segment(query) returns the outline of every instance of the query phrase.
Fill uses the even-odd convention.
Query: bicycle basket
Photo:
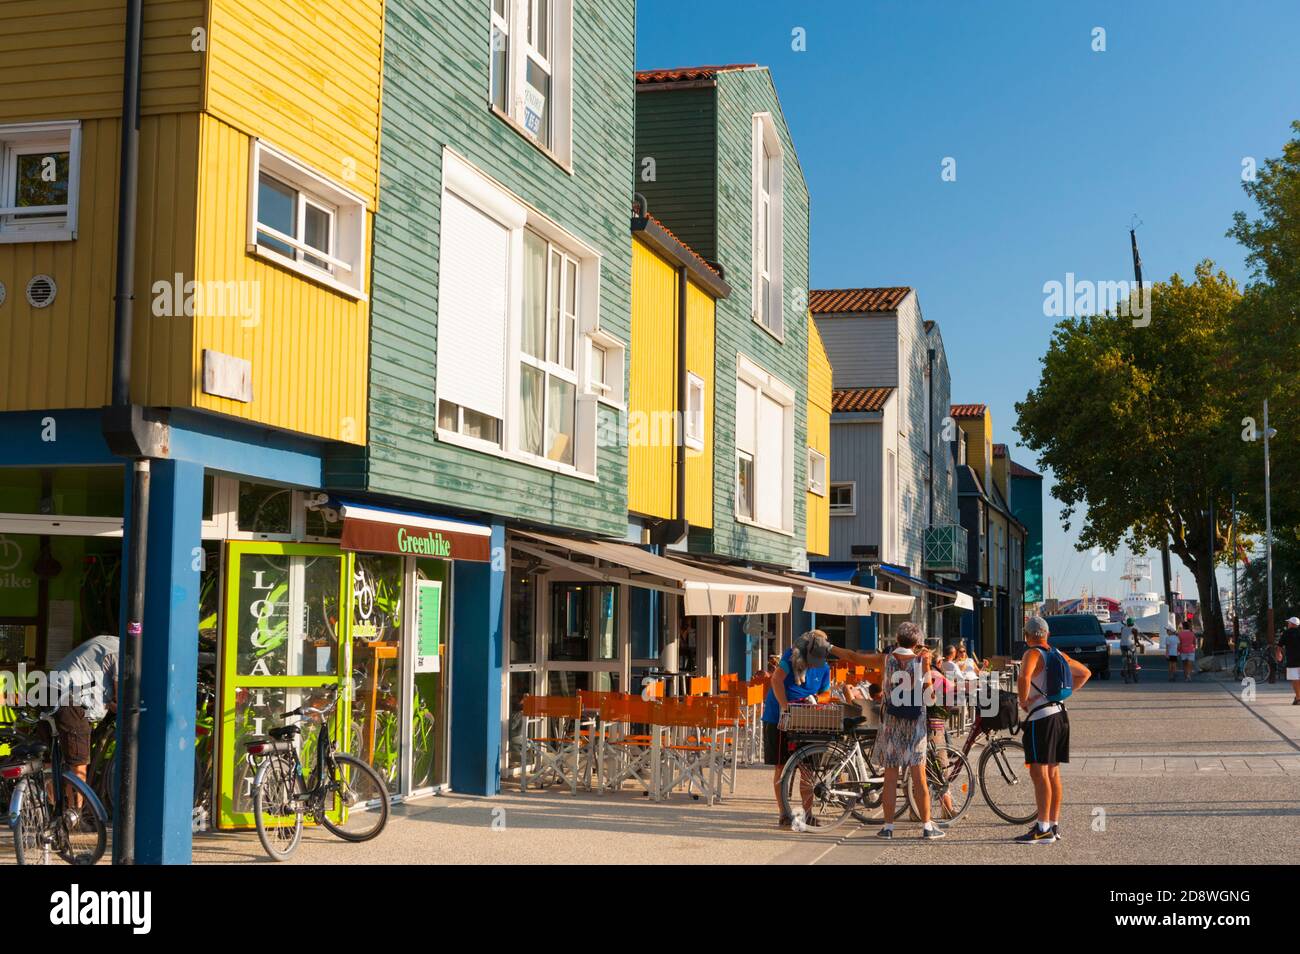
[[[792,705],[781,716],[780,729],[787,734],[825,734],[844,732],[843,719],[860,716],[861,712],[856,705],[851,706],[840,703],[830,703],[825,705],[814,706],[808,705]]]

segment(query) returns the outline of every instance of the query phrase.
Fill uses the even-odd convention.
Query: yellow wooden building
[[[832,368],[815,322],[808,320],[807,430],[808,456],[808,484],[806,506],[806,549],[809,555],[826,556],[830,551],[830,503],[829,496],[830,418],[832,407]]]
[[[633,219],[632,312],[627,425],[628,461],[628,508],[633,517],[643,519],[652,538],[654,527],[683,520],[692,528],[713,526],[714,478],[715,302],[731,293],[722,276],[653,217]],[[684,508],[679,506],[679,463],[684,453]],[[686,531],[680,524],[674,538]],[[687,395],[685,408],[680,396]]]
[[[144,0],[133,400],[141,404],[212,411],[271,427],[355,444],[365,444],[371,222],[377,199],[384,1],[376,0]],[[109,402],[125,3],[65,0],[46,13],[37,2],[0,3],[0,149],[7,175],[0,216],[0,412],[99,407]]]

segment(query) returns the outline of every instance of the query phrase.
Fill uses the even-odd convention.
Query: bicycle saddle
[[[284,740],[292,738],[300,733],[300,727],[296,724],[269,729],[269,735],[272,739],[279,740]]]
[[[853,717],[847,717],[843,719],[844,732],[851,732],[863,724],[866,720],[866,716],[857,716]]]

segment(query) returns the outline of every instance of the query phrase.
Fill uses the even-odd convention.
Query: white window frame
[[[809,447],[807,456],[808,486],[808,491],[818,496],[826,497],[828,492],[827,475],[827,456],[815,448]],[[818,479],[817,474],[818,470],[822,476]]]
[[[735,480],[735,512],[737,521],[752,524],[756,522],[754,516],[757,504],[756,482],[757,472],[757,459],[753,453],[737,448],[736,453]],[[748,514],[744,513],[741,503],[744,498],[742,494],[741,471],[741,460],[748,460],[750,467],[749,492],[748,501]]]
[[[685,444],[688,448],[698,451],[703,451],[705,438],[705,423],[707,416],[707,389],[705,380],[699,375],[688,371],[687,380],[687,396],[686,405],[683,409],[683,431]],[[695,395],[698,395],[698,411],[694,409]]]
[[[755,487],[753,517],[741,514],[738,499],[733,509],[736,521],[792,537],[794,525],[794,494],[795,486],[794,447],[795,389],[768,372],[751,359],[740,353],[737,359],[737,390],[745,384],[756,389],[754,430],[755,444],[752,453],[754,463]],[[782,524],[778,526],[762,523],[757,516],[759,497],[757,490],[758,475],[764,467],[768,467],[763,454],[761,412],[764,396],[783,407],[782,462]]]
[[[363,197],[324,176],[263,140],[253,139],[250,152],[247,251],[359,301],[366,301],[366,257],[365,253],[368,205]],[[259,188],[262,174],[297,192],[297,235],[290,236],[259,222]],[[324,253],[307,244],[301,234],[305,228],[305,211],[310,204],[331,214],[330,236],[331,254]],[[262,234],[293,249],[295,254],[290,256],[259,241]],[[323,267],[310,262],[306,258],[324,262]]]
[[[828,486],[828,497],[830,497],[830,517],[853,517],[857,515],[856,506],[856,481],[831,481]],[[849,488],[849,504],[845,507],[835,503],[833,497],[834,491],[845,487]]]
[[[578,290],[574,293],[575,307],[581,311],[582,272],[580,260],[568,250],[535,230],[530,230],[546,243],[545,327],[542,358],[532,355],[520,348],[517,361],[538,371],[542,377],[542,419],[543,445],[540,455],[524,449],[517,442],[513,445],[521,455],[565,466],[576,466],[578,450],[579,396],[585,392],[579,381],[580,355],[578,344],[579,316],[566,310],[571,272],[576,278]],[[549,456],[546,438],[551,399],[550,381],[552,377],[570,385],[574,392],[573,449],[574,464],[570,465]],[[557,274],[555,265],[558,260],[559,291],[552,286]],[[572,362],[572,368],[566,362],[566,355]]]
[[[624,343],[601,328],[599,314],[602,256],[597,250],[536,211],[450,148],[443,148],[443,194],[453,190],[459,198],[501,222],[511,232],[510,276],[508,280],[504,412],[501,446],[436,427],[437,394],[435,381],[435,435],[440,441],[587,480],[598,481],[597,403],[621,404],[625,392]],[[556,248],[576,262],[578,271],[577,314],[572,333],[575,338],[576,366],[573,372],[522,352],[522,337],[524,285],[524,232],[526,228],[548,242],[547,264],[548,312],[549,304],[551,248]],[[521,364],[550,369],[563,379],[576,384],[573,465],[523,451],[520,436],[522,416],[520,390]],[[617,369],[618,379],[604,391],[590,379],[593,368],[590,352],[592,344],[602,346]],[[550,314],[547,318],[547,345],[550,341]]]
[[[506,0],[504,18],[489,3],[489,66],[486,90],[489,108],[560,165],[569,171],[572,160],[573,40],[573,0]],[[550,91],[546,106],[549,142],[528,129],[526,117],[527,68],[530,60],[550,77]],[[505,35],[507,43],[507,70],[506,93],[508,108],[503,112],[492,98],[492,50],[494,28]],[[548,12],[545,51],[532,41],[538,31],[538,12],[544,4]]]
[[[626,409],[625,380],[625,347],[621,341],[603,330],[598,329],[586,334],[583,339],[585,357],[583,376],[588,394],[605,404],[618,410]],[[603,374],[597,372],[598,360]],[[597,359],[597,353],[603,354],[603,359]]]
[[[70,241],[77,238],[80,170],[81,128],[80,120],[5,125],[0,126],[0,244]],[[17,206],[17,160],[19,156],[67,151],[68,155],[68,197],[65,205],[21,208]],[[33,214],[32,208],[47,210],[49,215],[38,220],[23,222],[14,220],[11,216]]]
[[[779,340],[784,340],[783,247],[784,151],[774,118],[770,112],[760,112],[752,115],[751,164],[752,191],[751,206],[751,312],[754,321]],[[763,279],[767,279],[767,294],[763,293]],[[769,175],[763,175],[765,157]],[[761,226],[766,220],[766,232]]]

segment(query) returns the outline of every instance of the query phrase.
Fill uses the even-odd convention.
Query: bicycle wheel
[[[46,865],[52,862],[52,840],[48,831],[52,809],[49,803],[44,775],[35,775],[25,780],[21,807],[13,824],[13,829],[16,860],[19,865]]]
[[[994,739],[979,762],[979,782],[985,800],[994,813],[1004,820],[1014,824],[1026,824],[1038,817],[1034,789],[1025,760],[1023,743],[1018,739]]]
[[[931,748],[926,761],[926,777],[930,800],[931,817],[952,822],[958,820],[967,810],[973,798],[975,786],[974,773],[964,756],[956,749],[949,746]],[[905,794],[910,816],[915,821],[920,821],[919,800],[910,770],[906,774]]]
[[[1269,667],[1267,659],[1261,655],[1254,655],[1247,660],[1244,669],[1244,673],[1245,677],[1252,678],[1257,682],[1266,681],[1269,675]]]
[[[389,814],[388,788],[376,770],[361,760],[345,754],[336,754],[333,758],[332,779],[327,781],[329,788],[325,796],[324,811],[319,820],[328,831],[349,842],[362,842],[376,837],[385,827]],[[336,813],[337,821],[328,817],[331,812]]]
[[[104,854],[107,843],[107,834],[105,822],[95,810],[83,801],[78,808],[66,808],[62,816],[54,821],[52,834],[60,856],[69,865],[88,866],[97,864]]]
[[[783,817],[798,819],[808,829],[830,829],[842,824],[862,798],[864,780],[860,776],[859,768],[851,750],[843,746],[830,743],[813,743],[799,748],[786,763],[780,779],[780,810]]]
[[[278,754],[267,757],[256,773],[253,785],[253,806],[257,834],[264,849],[274,861],[286,860],[296,849],[300,843],[303,825],[303,815],[300,796],[301,781],[294,760],[287,755]]]

